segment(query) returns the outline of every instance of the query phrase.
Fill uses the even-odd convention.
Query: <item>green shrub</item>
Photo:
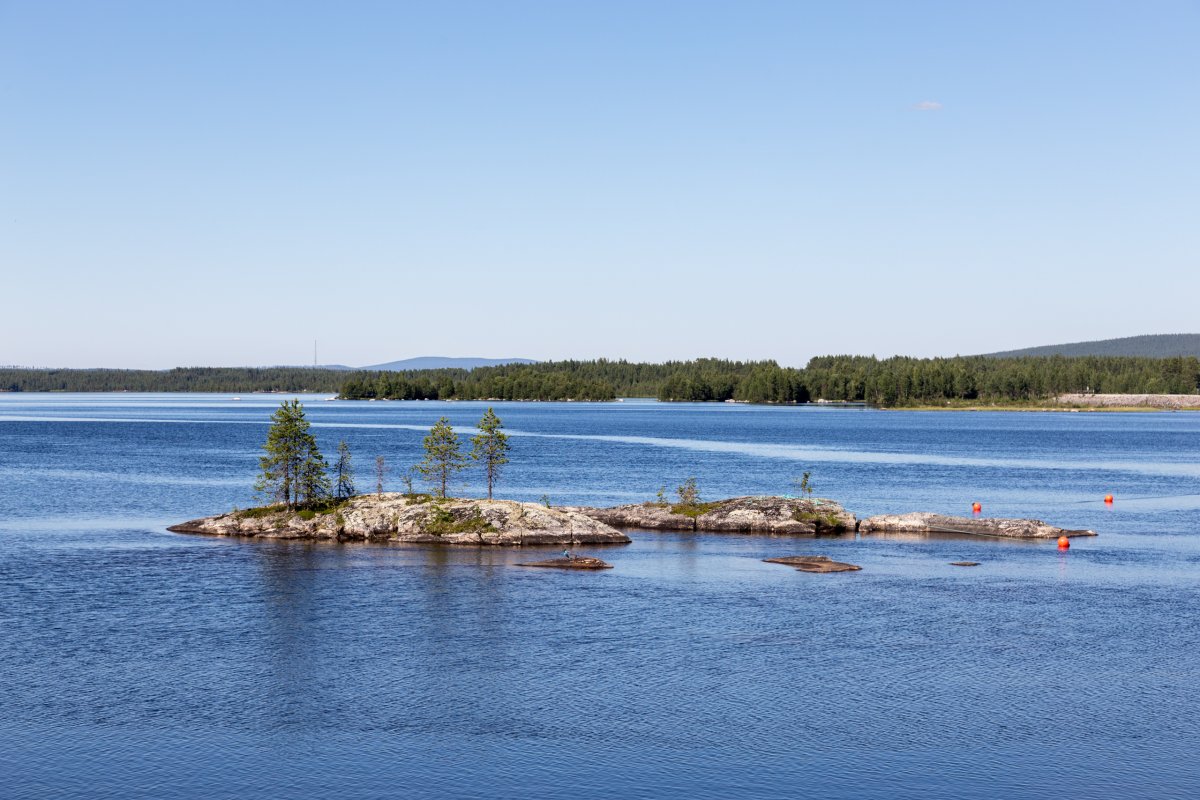
[[[286,511],[286,507],[280,503],[276,505],[266,506],[240,510],[235,510],[234,515],[237,519],[243,519],[262,518],[274,514]]]
[[[472,508],[468,514],[461,519],[456,519],[453,513],[438,504],[434,503],[429,514],[425,519],[422,525],[422,531],[438,536],[460,533],[475,533],[496,532],[495,527],[483,517],[481,511],[477,508]]]
[[[677,488],[676,493],[679,499],[679,505],[687,507],[692,507],[700,505],[700,495],[695,477],[689,477]]]
[[[707,503],[697,503],[693,505],[676,504],[670,508],[671,513],[685,516],[695,518],[715,509],[722,504],[718,502],[709,502]]]
[[[798,510],[793,515],[794,520],[802,522],[813,522],[818,529],[822,527],[838,532],[845,530],[846,527],[843,521],[835,514],[831,512],[809,511]]]
[[[330,498],[306,505],[295,512],[299,518],[307,521],[314,519],[316,515],[331,513],[347,505],[350,501],[346,499],[338,500],[333,498]],[[266,517],[274,514],[285,513],[289,510],[283,503],[241,510],[234,509],[233,515],[238,519],[254,519]]]

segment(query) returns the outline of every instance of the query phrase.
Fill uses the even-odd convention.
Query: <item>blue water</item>
[[[861,515],[910,509],[964,514],[978,500],[987,514],[1030,516],[1102,533],[1061,553],[1051,544],[958,537],[780,538],[633,532],[634,544],[593,550],[616,567],[599,575],[515,568],[529,552],[222,540],[169,534],[167,524],[251,503],[257,453],[278,396],[0,395],[0,797],[528,797],[534,798],[919,797],[1192,797],[1200,793],[1200,623],[1200,414],[935,413],[626,402],[609,404],[496,404],[514,446],[499,494],[520,499],[593,504],[640,501],[695,475],[703,497],[794,491],[791,480],[810,469],[816,490]],[[336,403],[303,398],[327,453],[344,437],[355,453],[362,490],[373,488],[373,458],[382,453],[395,473],[420,459],[423,432],[442,414],[464,433],[486,408],[479,403]],[[859,563],[859,573],[812,576],[760,561],[767,556],[812,552]],[[973,570],[947,566],[959,558],[983,562]],[[479,494],[478,479],[458,486],[460,495]]]

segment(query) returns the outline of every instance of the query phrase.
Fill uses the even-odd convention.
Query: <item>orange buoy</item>
[[[973,513],[981,513],[982,507],[979,502],[973,502],[972,509]]]
[[[1113,495],[1111,494],[1107,494],[1104,498],[1104,502],[1108,504],[1112,504],[1114,500]]]
[[[1060,536],[1057,541],[1058,549],[1063,550],[1069,549],[1070,545],[1069,540],[1067,536]]]

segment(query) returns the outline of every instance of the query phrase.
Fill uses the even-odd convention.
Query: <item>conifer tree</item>
[[[313,437],[309,436],[305,446],[305,454],[299,468],[296,494],[298,503],[304,505],[311,505],[319,503],[327,499],[331,492],[330,481],[327,472],[328,466]]]
[[[349,446],[345,440],[340,440],[338,447],[338,458],[334,468],[335,480],[335,497],[340,500],[352,497],[357,493],[354,483],[354,473]]]
[[[471,455],[472,459],[481,463],[485,471],[488,496],[489,501],[493,496],[493,487],[499,477],[502,466],[508,463],[507,452],[509,448],[507,435],[501,431],[502,423],[490,406],[478,425],[480,433],[472,438],[473,447]]]
[[[422,442],[426,453],[424,460],[416,466],[419,472],[435,491],[438,497],[445,499],[447,495],[447,489],[457,473],[466,467],[466,460],[460,449],[458,439],[446,417],[441,417]]]
[[[328,494],[329,483],[325,472],[326,463],[317,446],[315,439],[309,432],[309,423],[305,418],[302,404],[297,400],[283,402],[272,416],[272,423],[263,447],[266,454],[260,457],[260,473],[254,488],[268,501],[282,502],[290,509],[301,503],[311,503]]]

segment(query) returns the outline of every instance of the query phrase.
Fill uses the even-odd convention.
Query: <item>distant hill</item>
[[[1128,356],[1158,358],[1185,356],[1200,357],[1200,334],[1165,334],[1161,335],[1146,335],[1112,339],[1043,346],[984,354],[991,358],[1069,356]]]
[[[462,358],[440,357],[417,357],[362,367],[357,369],[376,371],[401,371],[447,369],[452,368],[470,370],[480,367],[498,366],[508,364],[534,364],[539,362],[534,360],[522,358],[508,358],[494,359],[466,357]]]

